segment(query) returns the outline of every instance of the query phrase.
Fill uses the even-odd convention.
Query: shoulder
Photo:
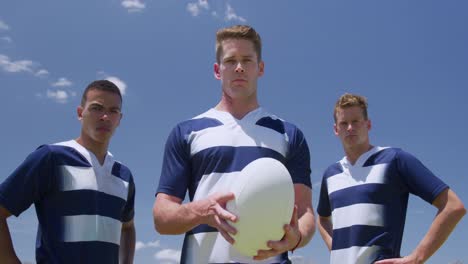
[[[328,167],[325,171],[323,175],[323,178],[327,178],[341,173],[343,172],[343,168],[340,163],[341,162],[337,161],[329,166]]]
[[[217,114],[211,110],[206,111],[206,112],[187,120],[178,123],[173,129],[172,133],[178,132],[179,133],[187,133],[199,131],[207,128],[219,126],[223,125],[223,121],[215,115]]]
[[[292,136],[297,135],[303,135],[302,131],[294,124],[283,119],[279,117],[264,110],[263,110],[259,118],[257,119],[256,124],[257,125],[272,129],[282,134],[287,134]]]
[[[114,164],[112,168],[112,175],[113,175],[122,179],[128,182],[133,182],[133,176],[130,169],[125,165],[118,161],[114,161]]]

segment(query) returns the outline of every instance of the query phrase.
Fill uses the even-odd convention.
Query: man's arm
[[[272,249],[268,250],[259,250],[257,256],[254,257],[255,260],[262,260],[270,257],[275,256],[287,251],[305,246],[311,239],[315,231],[315,222],[314,213],[312,207],[312,189],[303,184],[294,184],[295,200],[296,207],[291,224],[285,226],[285,236],[279,241],[269,241],[268,246]]]
[[[133,262],[135,250],[136,234],[135,229],[134,222],[135,221],[131,220],[122,224],[121,233],[121,237],[119,253],[119,259],[121,264],[132,264]]]
[[[227,201],[234,199],[234,193],[216,193],[209,196],[205,199],[183,204],[180,198],[163,193],[158,193],[153,208],[153,214],[155,229],[161,234],[182,234],[201,224],[207,224],[218,229],[221,234],[228,242],[233,243],[233,239],[228,233],[235,234],[235,228],[228,224],[225,220],[236,221],[237,217],[225,209]]]
[[[16,255],[14,250],[13,245],[8,226],[6,219],[12,214],[2,206],[0,204],[0,253],[1,251],[0,258],[0,263],[13,264],[22,264]]]
[[[452,190],[448,189],[438,195],[433,202],[433,205],[438,208],[438,212],[428,231],[416,248],[410,255],[400,259],[389,259],[376,262],[375,264],[418,263],[423,263],[439,249],[446,240],[457,224],[465,214],[466,210],[462,202]]]
[[[319,216],[318,219],[317,223],[319,231],[322,237],[322,238],[330,251],[331,251],[332,247],[332,243],[333,225],[331,219],[331,217],[325,217]]]

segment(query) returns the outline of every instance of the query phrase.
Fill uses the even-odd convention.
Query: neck
[[[237,119],[241,119],[247,115],[250,112],[258,108],[259,106],[258,102],[256,99],[248,100],[240,101],[242,100],[235,100],[231,98],[229,98],[223,95],[220,102],[215,106],[215,109],[222,111],[228,112],[229,113]]]
[[[354,165],[358,158],[363,154],[373,148],[373,146],[369,144],[364,144],[366,145],[362,145],[350,147],[345,147],[345,150],[346,156],[349,162],[353,165]]]
[[[104,143],[100,143],[95,141],[90,138],[83,135],[82,135],[76,139],[77,143],[78,143],[91,152],[95,155],[101,165],[104,163],[105,158],[107,154],[108,146],[108,142]]]

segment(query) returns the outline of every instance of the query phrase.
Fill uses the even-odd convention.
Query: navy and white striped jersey
[[[361,155],[354,165],[350,164],[346,157],[329,167],[324,173],[317,212],[320,216],[332,218],[333,229],[331,259],[330,264],[367,264],[382,259],[400,257],[400,250],[405,222],[409,193],[415,194],[430,203],[448,186],[439,179],[412,155],[397,148],[375,147]]]
[[[271,115],[261,108],[248,113],[242,120],[235,119],[230,113],[212,109],[190,120],[178,124],[172,131],[167,141],[159,185],[157,193],[165,193],[183,199],[188,191],[190,201],[200,200],[215,192],[228,191],[231,184],[236,181],[236,177],[243,168],[252,161],[262,157],[268,157],[276,159],[283,163],[289,171],[294,183],[301,183],[311,187],[310,174],[310,156],[307,143],[301,131],[295,126]],[[288,263],[287,253],[264,261],[253,261],[251,257],[242,256],[213,228],[207,225],[200,225],[186,234],[182,252],[181,263]]]
[[[18,216],[34,203],[39,223],[36,244],[36,263],[119,263],[119,248],[122,222],[132,221],[134,214],[134,202],[135,188],[132,175],[129,169],[120,163],[115,161],[109,152],[106,156],[104,164],[100,165],[95,155],[73,140],[52,145],[43,145],[27,157],[25,161],[0,185],[0,204],[14,215]]]

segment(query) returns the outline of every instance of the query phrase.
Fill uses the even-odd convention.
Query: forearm
[[[201,209],[203,201],[194,202],[183,204],[168,201],[160,202],[157,197],[153,210],[154,222],[156,230],[161,234],[182,234],[187,232],[203,222],[202,220],[203,214],[198,212],[203,209]]]
[[[315,219],[314,212],[312,208],[312,192],[311,188],[303,184],[294,184],[295,202],[297,207],[298,221],[298,229],[301,236],[301,240],[297,246],[297,248],[305,246],[310,240],[315,232]]]
[[[297,248],[303,247],[303,246],[307,245],[313,236],[315,232],[315,219],[313,211],[311,208],[307,208],[306,212],[303,213],[298,220],[298,227],[301,234],[301,240]]]
[[[319,216],[318,219],[318,228],[322,238],[329,250],[331,250],[332,246],[332,235],[333,229],[330,217],[327,218]]]
[[[433,255],[442,245],[446,240],[450,234],[464,215],[467,212],[457,197],[457,202],[453,203],[448,203],[445,207],[441,208],[432,223],[428,231],[416,248],[411,254],[412,257],[417,260],[417,263],[423,263]],[[451,196],[452,194],[448,195]]]
[[[120,245],[119,254],[119,259],[121,264],[129,264],[133,263],[134,255],[135,251],[136,235],[135,228],[132,221],[131,225],[122,228]]]
[[[0,216],[0,253],[1,251],[0,258],[0,263],[16,264],[20,264],[21,263],[16,254],[13,247],[12,241],[9,230],[6,220],[6,218]]]

